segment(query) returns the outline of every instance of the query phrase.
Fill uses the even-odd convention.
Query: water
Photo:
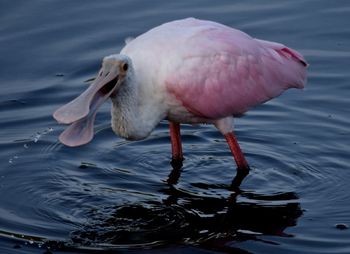
[[[346,1],[246,1],[150,1],[50,1],[3,1],[0,10],[0,123],[0,253],[61,253],[66,252],[91,253],[117,250],[124,253],[350,253],[349,209],[350,205],[350,155],[350,109],[349,105],[350,85],[350,3]],[[243,30],[255,37],[284,43],[302,52],[310,64],[308,86],[302,91],[292,90],[236,120],[236,133],[253,171],[242,184],[240,192],[232,191],[230,184],[235,173],[235,165],[223,137],[211,126],[182,126],[185,159],[182,170],[172,169],[170,162],[170,146],[167,122],[162,122],[147,140],[136,142],[129,142],[115,136],[109,127],[109,104],[104,105],[97,118],[95,139],[88,145],[74,149],[63,146],[56,140],[63,128],[50,117],[53,111],[79,94],[84,90],[99,68],[101,57],[120,51],[127,37],[134,36],[164,22],[189,16],[217,21]]]

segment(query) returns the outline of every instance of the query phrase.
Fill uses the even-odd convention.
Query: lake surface
[[[19,1],[2,1],[0,11],[0,253],[99,253],[116,251],[122,253],[350,253],[350,184],[350,2],[345,0],[248,1],[94,1],[23,0]],[[244,117],[236,119],[236,134],[252,169],[238,192],[229,188],[236,169],[233,159],[221,134],[212,126],[182,126],[185,160],[182,169],[173,169],[169,162],[171,156],[167,121],[162,122],[147,140],[135,142],[126,141],[114,135],[110,127],[110,103],[105,104],[97,117],[95,138],[90,144],[77,148],[69,148],[59,143],[57,138],[64,128],[52,119],[52,112],[85,90],[91,78],[96,75],[103,57],[120,51],[127,37],[136,36],[161,23],[190,16],[212,20],[240,29],[257,38],[281,42],[301,52],[310,63],[307,87],[303,90],[290,90],[279,97],[248,112]]]

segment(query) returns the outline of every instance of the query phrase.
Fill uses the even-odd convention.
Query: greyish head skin
[[[131,65],[131,61],[129,57],[117,54],[108,56],[103,59],[102,66],[96,78],[86,91],[85,91],[77,98],[55,111],[54,118],[59,122],[65,124],[72,124],[60,135],[59,139],[62,143],[68,146],[77,146],[85,144],[91,141],[93,137],[93,125],[98,108],[111,96],[116,93],[127,76]]]

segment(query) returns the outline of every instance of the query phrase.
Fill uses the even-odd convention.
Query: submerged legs
[[[169,122],[170,134],[171,141],[172,155],[172,160],[175,161],[183,161],[182,145],[181,141],[180,128],[180,124],[178,123],[173,122]]]
[[[247,162],[241,150],[233,131],[224,135],[229,146],[236,163],[239,170],[244,170],[242,171],[249,170],[249,167]]]
[[[237,172],[236,176],[233,180],[232,185],[234,187],[238,187],[241,183],[244,178],[249,174],[249,166],[241,150],[233,131],[232,131],[233,127],[231,130],[224,135],[227,142],[230,148],[232,154],[237,165]],[[172,155],[172,159],[171,163],[174,169],[178,170],[182,168],[183,156],[181,139],[180,130],[180,123],[171,122],[169,121],[170,136],[171,142]],[[219,130],[221,130],[220,127],[219,125]]]
[[[244,178],[249,174],[249,167],[247,162],[241,150],[233,131],[230,132],[224,135],[227,142],[230,148],[232,154],[237,165],[237,172],[236,176],[233,181],[232,184],[234,187],[238,187],[241,183]]]

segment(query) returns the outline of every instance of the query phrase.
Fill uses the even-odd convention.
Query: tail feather
[[[298,52],[297,51],[287,47],[284,45],[279,43],[267,41],[266,40],[254,39],[263,45],[268,48],[272,48],[273,49],[281,54],[287,54],[292,57],[296,60],[300,62],[303,66],[308,67],[309,65],[306,61],[304,57]]]
[[[284,84],[288,87],[303,88],[306,82],[306,68],[309,66],[304,57],[300,53],[293,49],[289,48],[282,44],[263,40],[255,39],[257,41],[269,52],[265,57],[266,61],[278,61],[280,65],[280,60],[275,57],[276,53],[285,60],[282,62],[285,67],[281,68],[277,67],[278,71],[282,79],[283,76]],[[271,50],[275,52],[275,53],[272,53]]]

